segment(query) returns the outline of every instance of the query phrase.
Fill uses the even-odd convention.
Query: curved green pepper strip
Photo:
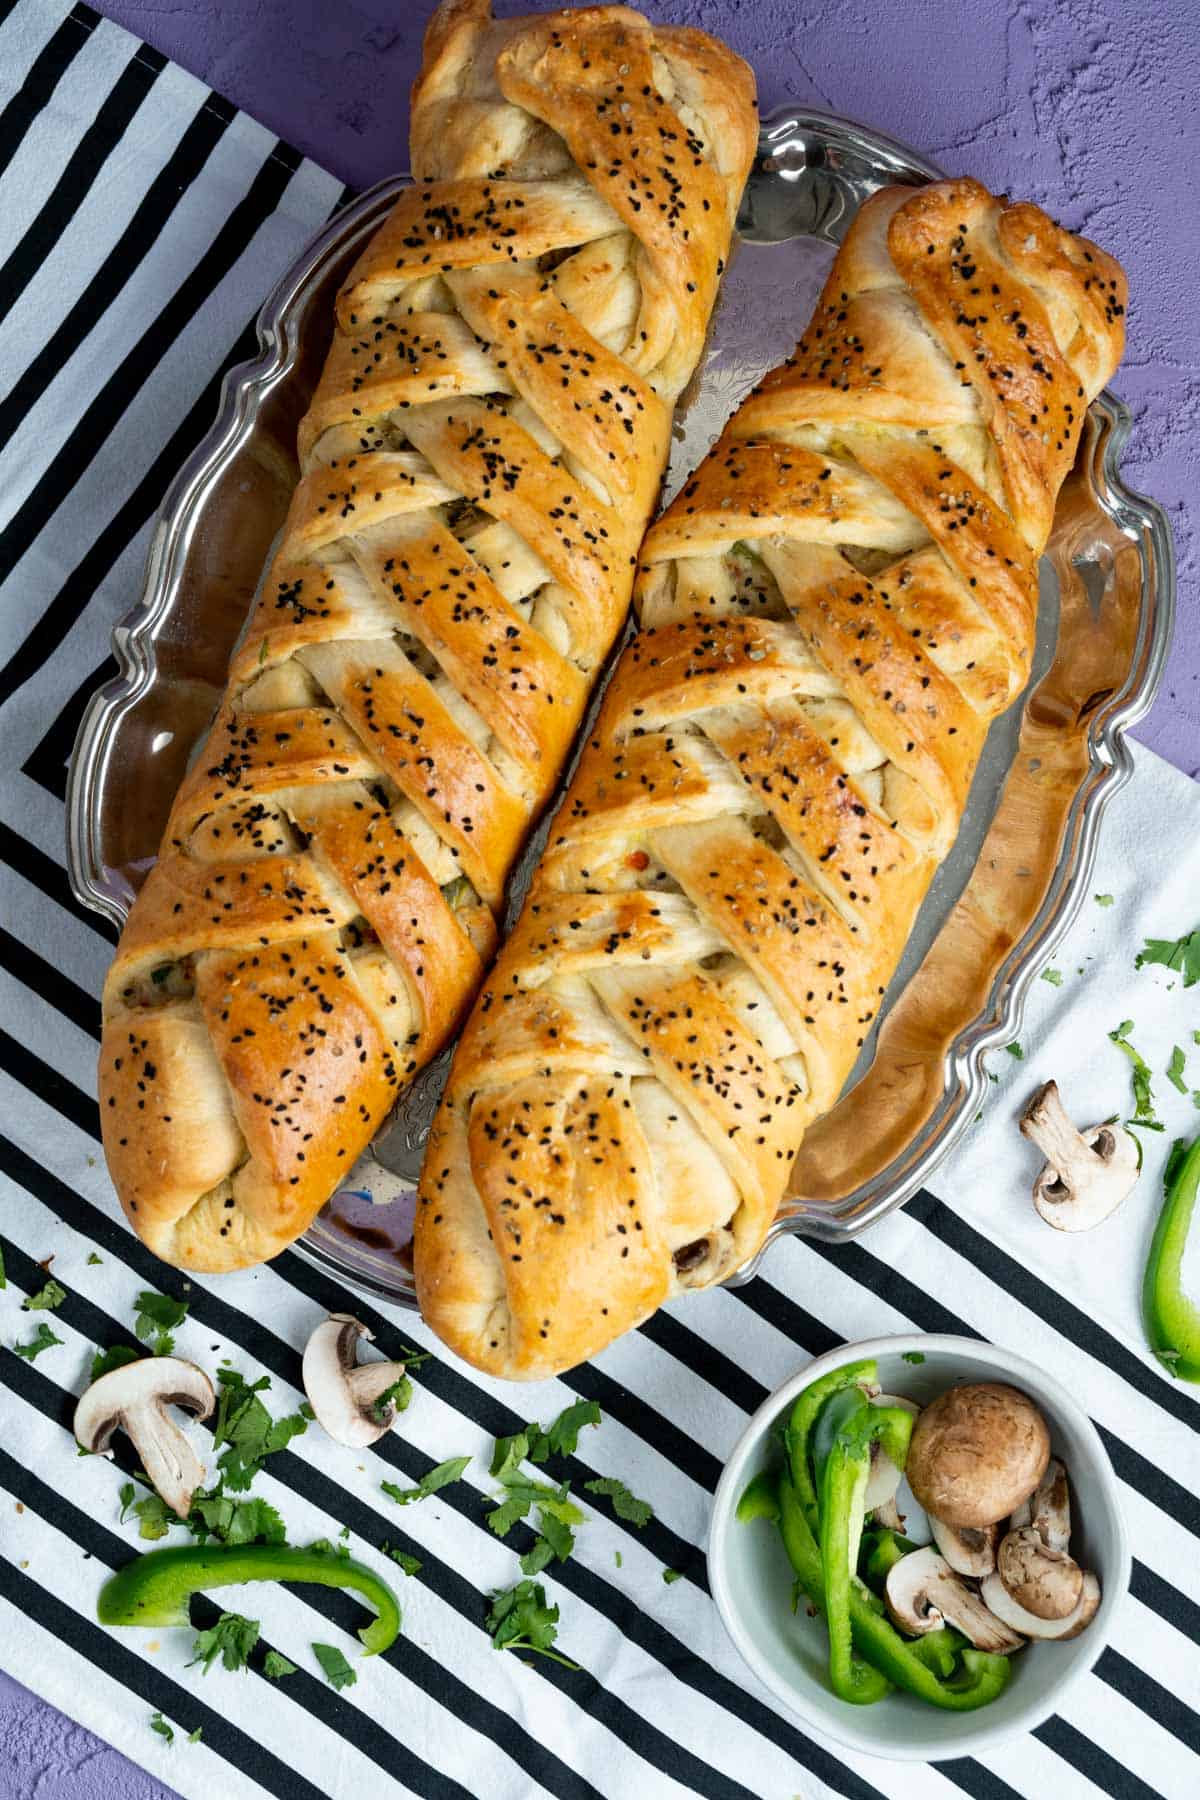
[[[826,1616],[827,1627],[830,1623],[830,1609],[821,1549],[809,1525],[793,1484],[786,1473],[779,1480],[780,1530],[789,1559],[812,1605]],[[847,1645],[844,1655],[839,1649],[836,1671],[832,1626],[830,1628],[830,1677],[836,1693],[854,1704],[871,1704],[886,1696],[892,1686],[874,1667],[851,1655]]]
[[[1180,1140],[1168,1163],[1165,1179],[1165,1198],[1152,1241],[1143,1284],[1143,1315],[1148,1338],[1156,1357],[1173,1376],[1200,1384],[1200,1307],[1185,1294],[1182,1281],[1182,1265],[1200,1183],[1200,1135],[1187,1147]]]
[[[944,1710],[970,1711],[993,1701],[1003,1690],[1011,1676],[1011,1663],[1005,1656],[968,1649],[962,1650],[963,1672],[944,1682],[923,1660],[915,1645],[906,1641],[871,1604],[872,1598],[856,1582],[850,1585],[849,1605],[854,1646],[889,1682]],[[824,1611],[820,1552],[792,1482],[784,1475],[779,1486],[781,1536],[789,1559],[812,1603]]]
[[[773,1521],[779,1519],[778,1485],[776,1476],[771,1471],[762,1471],[751,1479],[740,1498],[735,1513],[736,1520],[743,1523],[759,1518],[766,1518]]]
[[[874,1441],[887,1439],[901,1468],[905,1461],[913,1419],[903,1408],[873,1407],[858,1387],[851,1387],[833,1394],[825,1403],[812,1430],[813,1463],[819,1489],[819,1534],[830,1645],[830,1677],[835,1693],[854,1705],[880,1698],[877,1671],[853,1656],[849,1592],[857,1583],[856,1573]]]
[[[307,1582],[355,1589],[377,1609],[377,1618],[358,1632],[368,1655],[387,1650],[398,1635],[401,1620],[400,1607],[390,1587],[368,1566],[356,1560],[284,1545],[263,1544],[232,1547],[173,1547],[143,1554],[111,1576],[100,1591],[96,1613],[102,1625],[164,1627],[190,1625],[189,1602],[193,1592],[254,1581]]]
[[[969,1640],[952,1627],[943,1626],[913,1640],[908,1646],[910,1652],[942,1679],[951,1677],[958,1653],[968,1647]]]
[[[878,1374],[876,1361],[867,1359],[845,1365],[818,1379],[801,1393],[794,1404],[785,1434],[792,1482],[813,1528],[816,1524],[817,1494],[809,1468],[810,1437],[817,1418],[828,1399],[835,1393],[862,1383],[876,1383]]]

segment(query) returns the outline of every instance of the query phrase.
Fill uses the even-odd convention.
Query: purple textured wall
[[[1159,703],[1139,734],[1163,755],[1200,777],[1200,610],[1195,596],[1199,557],[1191,499],[1200,469],[1200,347],[1193,322],[1200,271],[1195,165],[1200,149],[1200,6],[1193,0],[659,0],[641,0],[649,15],[694,23],[720,34],[756,67],[763,110],[798,99],[858,118],[909,142],[947,167],[1040,203],[1070,226],[1090,233],[1123,260],[1132,286],[1129,352],[1115,386],[1135,410],[1135,433],[1125,462],[1130,478],[1170,507],[1180,556],[1180,616],[1174,653]],[[354,186],[364,187],[406,161],[407,97],[431,0],[193,0],[171,7],[158,0],[94,0],[100,7]],[[167,1791],[0,1675],[0,1800],[148,1800]],[[497,11],[514,12],[524,7],[498,0]]]
[[[1072,228],[1084,230],[1121,258],[1132,283],[1128,356],[1115,385],[1136,412],[1127,477],[1170,507],[1180,559],[1181,622],[1162,697],[1138,735],[1179,766],[1200,776],[1200,617],[1195,596],[1200,553],[1188,504],[1200,472],[1200,346],[1192,319],[1200,278],[1200,235],[1194,166],[1200,142],[1200,4],[1195,0],[641,0],[648,15],[699,25],[722,36],[754,65],[764,110],[797,98],[878,126],[934,157],[951,172],[975,174],[992,188],[1036,200]],[[432,0],[196,0],[169,8],[159,0],[94,0],[102,10],[152,42],[352,185],[364,187],[406,161],[408,94]],[[495,0],[498,13],[547,8],[545,0]]]

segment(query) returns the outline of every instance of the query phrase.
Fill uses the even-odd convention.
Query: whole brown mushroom
[[[924,1408],[913,1431],[905,1473],[913,1493],[928,1514],[956,1528],[984,1528],[1010,1516],[1036,1490],[1050,1459],[1049,1431],[1041,1414],[1027,1396],[1007,1384],[984,1382],[949,1389]]]

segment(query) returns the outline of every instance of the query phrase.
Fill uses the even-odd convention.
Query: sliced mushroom
[[[864,1504],[867,1511],[875,1511],[894,1499],[902,1478],[902,1470],[897,1466],[879,1441],[875,1440],[871,1447],[871,1463]],[[918,1405],[906,1397],[877,1393],[870,1396],[870,1404],[877,1406],[896,1406],[908,1412],[915,1418],[921,1410]]]
[[[203,1420],[212,1413],[216,1399],[210,1378],[192,1362],[172,1356],[146,1356],[101,1376],[81,1396],[74,1414],[74,1435],[83,1449],[108,1457],[111,1438],[122,1428],[134,1443],[142,1468],[155,1490],[180,1518],[188,1516],[194,1491],[204,1479],[205,1467],[184,1432],[167,1413],[168,1406],[177,1405]]]
[[[1049,1548],[1035,1528],[1031,1526],[1007,1534],[1000,1544],[996,1560],[996,1570],[1004,1587],[1021,1608],[1039,1618],[1058,1621],[1074,1612],[1082,1591],[1083,1571],[1067,1552]]]
[[[1071,1530],[1069,1488],[1065,1466],[1055,1457],[1049,1464],[1042,1480],[1027,1506],[1027,1516],[1019,1520],[1014,1516],[1010,1522],[1010,1530],[1019,1530],[1023,1524],[1031,1525],[1051,1550],[1066,1551],[1069,1547]]]
[[[1133,1189],[1138,1177],[1138,1149],[1129,1132],[1109,1124],[1094,1125],[1078,1132],[1064,1110],[1055,1081],[1049,1081],[1033,1094],[1020,1121],[1021,1132],[1041,1150],[1047,1161],[1033,1184],[1033,1201],[1041,1217],[1058,1230],[1076,1232],[1092,1229],[1109,1217]]]
[[[350,1314],[332,1314],[311,1333],[303,1356],[302,1375],[304,1390],[318,1421],[333,1440],[349,1448],[363,1448],[377,1441],[395,1423],[396,1407],[392,1400],[381,1406],[381,1397],[405,1375],[405,1364],[380,1361],[357,1365],[358,1339],[373,1341],[373,1332]]]
[[[979,1580],[996,1567],[996,1548],[1000,1533],[1000,1525],[984,1527],[954,1527],[930,1515],[929,1523],[935,1544],[953,1571],[961,1575]]]
[[[910,1634],[924,1635],[948,1623],[963,1633],[976,1649],[1007,1653],[1020,1648],[1024,1639],[992,1613],[975,1590],[962,1580],[936,1550],[927,1547],[900,1558],[887,1575],[885,1593],[888,1610],[897,1626]]]
[[[1080,1597],[1073,1611],[1064,1618],[1056,1620],[1045,1619],[1023,1609],[1006,1589],[998,1573],[986,1576],[981,1584],[981,1596],[992,1614],[1012,1629],[1030,1638],[1060,1641],[1077,1636],[1090,1622],[1099,1606],[1101,1591],[1097,1577],[1091,1572],[1083,1573]]]

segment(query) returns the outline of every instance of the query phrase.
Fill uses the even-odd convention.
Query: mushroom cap
[[[910,1488],[927,1513],[951,1526],[984,1528],[1008,1517],[1035,1490],[1047,1466],[1050,1453],[1049,1431],[1041,1414],[1029,1397],[1007,1384],[984,1382],[949,1389],[923,1409],[914,1429],[906,1468]]]
[[[124,1429],[137,1450],[144,1472],[159,1495],[182,1518],[187,1517],[194,1492],[204,1477],[204,1465],[189,1440],[166,1409],[174,1404],[206,1419],[215,1407],[215,1394],[209,1377],[196,1364],[171,1356],[146,1356],[107,1373],[93,1382],[78,1401],[72,1425],[78,1442],[90,1452],[104,1454],[116,1429]]]
[[[1066,1617],[1074,1611],[1082,1592],[1083,1572],[1067,1552],[1050,1548],[1034,1527],[1009,1532],[1002,1541],[997,1554],[996,1567],[1005,1588],[1022,1609],[1040,1618],[1057,1620]]]
[[[1098,1578],[1090,1571],[1083,1574],[1079,1599],[1074,1609],[1067,1617],[1056,1620],[1043,1619],[1021,1607],[1009,1592],[997,1571],[985,1577],[980,1586],[981,1598],[994,1615],[1013,1630],[1028,1638],[1061,1641],[1078,1636],[1092,1620],[1100,1604],[1101,1590]]]
[[[180,1406],[201,1419],[209,1417],[215,1405],[215,1393],[209,1376],[192,1362],[173,1356],[145,1356],[102,1375],[87,1388],[77,1403],[73,1423],[74,1434],[80,1446],[94,1453],[105,1453],[115,1431],[125,1425],[131,1412],[146,1407]]]

